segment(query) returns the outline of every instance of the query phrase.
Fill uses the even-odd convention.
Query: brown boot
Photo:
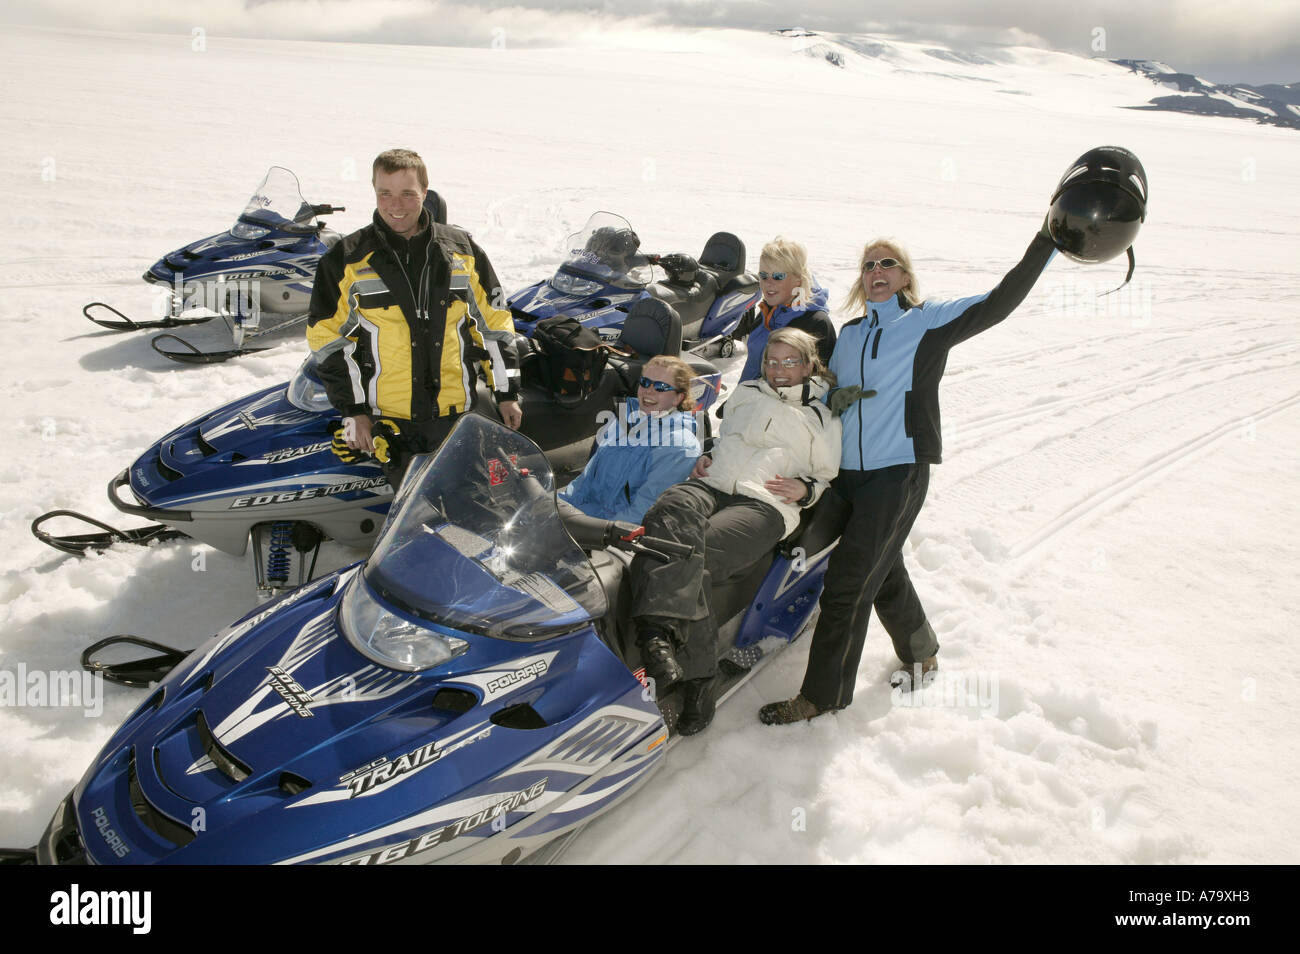
[[[937,655],[915,663],[905,665],[891,675],[890,680],[891,687],[900,688],[908,692],[912,691],[914,686],[919,685],[922,689],[930,684],[934,678],[932,674],[938,670]]]
[[[827,712],[836,711],[836,707],[821,708],[808,700],[800,694],[789,700],[764,705],[759,712],[759,721],[769,725],[782,725],[804,720],[809,720]]]

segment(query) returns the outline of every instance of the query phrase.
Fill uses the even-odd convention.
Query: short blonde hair
[[[859,259],[857,278],[853,284],[842,309],[856,316],[866,312],[867,294],[864,283],[863,264],[867,259],[867,253],[876,248],[886,249],[900,262],[900,266],[909,279],[907,285],[898,292],[909,307],[916,307],[922,302],[917,281],[910,257],[905,248],[894,240],[886,238],[877,238],[865,244]]]
[[[770,348],[775,344],[783,344],[796,351],[804,363],[811,363],[812,369],[811,376],[823,377],[832,387],[835,383],[835,376],[826,366],[821,359],[818,348],[818,340],[808,332],[786,326],[771,333],[767,341],[761,357],[760,369],[765,368]]]
[[[670,372],[673,386],[679,392],[680,396],[676,406],[678,410],[690,412],[694,410],[696,404],[692,398],[690,385],[695,373],[691,366],[677,356],[665,355],[657,355],[648,360],[644,367],[657,367],[662,368]]]
[[[798,289],[802,287],[804,299],[811,298],[812,292],[812,277],[808,267],[807,252],[804,246],[796,241],[779,236],[765,244],[761,251],[759,261],[761,269],[765,262],[770,265],[772,271],[782,271],[799,276],[799,283],[795,291],[795,298],[799,297]]]

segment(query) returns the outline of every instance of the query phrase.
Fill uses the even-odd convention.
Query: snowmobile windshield
[[[545,456],[528,438],[478,414],[465,414],[434,456],[411,468],[364,571],[364,581],[381,597],[404,611],[445,627],[504,639],[533,640],[574,630],[605,614],[606,598],[591,563],[563,527],[556,503],[553,472]]]
[[[582,296],[595,294],[605,285],[639,289],[653,280],[652,267],[646,256],[639,254],[640,239],[625,218],[608,212],[597,212],[588,221],[584,229],[570,236],[566,242],[567,256],[551,280],[550,285],[561,293]]]
[[[231,229],[230,234],[239,239],[260,239],[274,230],[303,233],[312,233],[320,228],[310,204],[302,196],[297,177],[289,170],[282,167],[271,167]]]

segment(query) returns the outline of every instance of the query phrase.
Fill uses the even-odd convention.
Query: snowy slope
[[[842,301],[864,240],[891,233],[910,245],[926,295],[952,297],[988,289],[1029,243],[1065,164],[1094,144],[1124,144],[1144,159],[1154,193],[1131,287],[1098,302],[1123,276],[1119,262],[1087,268],[1058,260],[1015,317],[953,352],[944,389],[945,460],[906,550],[913,577],[940,635],[946,686],[958,673],[977,689],[973,706],[937,693],[915,708],[892,704],[888,639],[872,628],[852,708],[805,725],[774,729],[756,723],[757,706],[796,691],[807,649],[795,646],[727,705],[707,733],[676,746],[660,778],[585,834],[566,857],[573,861],[1296,862],[1300,832],[1294,811],[1300,658],[1294,642],[1300,513],[1293,481],[1300,459],[1298,143],[1294,131],[1220,119],[1122,109],[1149,100],[1150,82],[1113,63],[1021,48],[978,57],[880,37],[819,38],[844,59],[838,67],[797,38],[735,32],[646,34],[643,42],[558,50],[389,47],[208,38],[201,53],[184,37],[11,30],[1,37],[0,202],[8,247],[0,265],[9,439],[0,471],[0,670],[68,670],[92,638],[127,631],[190,647],[251,605],[250,562],[182,544],[74,560],[39,545],[26,530],[35,514],[59,506],[113,518],[103,488],[150,441],[205,409],[290,376],[303,346],[203,369],[163,365],[142,337],[99,333],[78,314],[95,297],[146,313],[153,297],[137,276],[161,253],[228,225],[269,164],[295,169],[310,200],[348,206],[331,224],[346,231],[369,219],[368,161],[394,144],[420,150],[456,221],[475,232],[510,290],[537,279],[559,261],[562,237],[598,208],[627,215],[650,250],[697,250],[715,228],[737,231],[752,251],[778,232],[805,241],[821,283]],[[0,844],[29,845],[138,694],[109,687],[98,719],[73,708],[0,706]],[[360,556],[331,547],[329,567]]]

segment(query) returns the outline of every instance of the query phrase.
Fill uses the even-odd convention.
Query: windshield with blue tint
[[[564,530],[555,502],[553,473],[543,453],[526,437],[475,414],[465,415],[438,451],[407,476],[365,570],[365,580],[384,598],[411,613],[448,627],[502,638],[534,639],[575,629],[606,613],[605,596],[589,560]]]

